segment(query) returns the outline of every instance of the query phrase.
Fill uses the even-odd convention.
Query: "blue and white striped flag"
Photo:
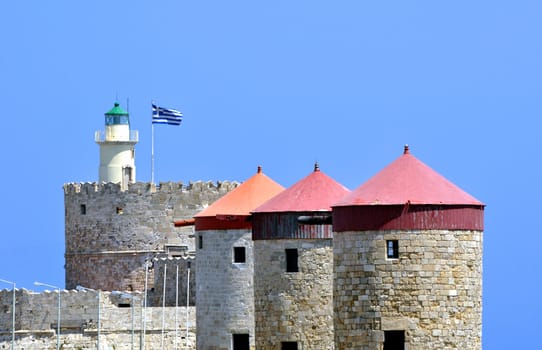
[[[182,112],[172,109],[168,109],[161,107],[155,106],[157,105],[152,104],[152,124],[157,124],[180,125],[182,120]]]

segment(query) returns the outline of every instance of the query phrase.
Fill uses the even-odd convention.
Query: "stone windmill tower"
[[[310,349],[333,349],[333,298],[332,279],[333,265],[331,205],[350,192],[347,189],[325,174],[315,165],[314,171],[303,179],[257,208],[253,213],[254,267],[254,287],[256,330],[256,349],[281,349],[285,350]]]
[[[262,173],[260,166],[257,173],[195,216],[196,256],[197,256],[196,271],[197,301],[196,315],[197,323],[197,349],[220,349],[243,350],[254,349],[254,308],[253,287],[254,259],[250,211],[285,189]]]
[[[403,350],[408,349],[481,349],[482,281],[482,248],[484,205],[460,189],[413,156],[406,145],[404,154],[335,205],[333,211],[335,349]]]

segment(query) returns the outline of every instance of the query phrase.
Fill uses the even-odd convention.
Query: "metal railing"
[[[106,132],[102,130],[98,130],[100,131],[95,131],[95,142],[99,143],[106,142],[138,142],[139,140],[139,134],[137,130],[130,130],[129,138],[128,140],[124,139],[125,140],[114,139],[110,137],[107,137]]]

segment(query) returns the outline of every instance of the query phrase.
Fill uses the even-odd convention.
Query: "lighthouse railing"
[[[102,130],[97,130],[99,131],[95,131],[95,142],[97,143],[110,142],[138,142],[139,140],[139,135],[138,130],[130,130],[129,138],[127,141],[126,139],[122,140],[112,140],[106,136],[106,132]]]

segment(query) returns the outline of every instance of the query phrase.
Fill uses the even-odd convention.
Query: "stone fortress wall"
[[[152,267],[154,278],[154,287],[148,293],[148,302],[151,306],[159,307],[164,305],[168,307],[179,305],[185,306],[187,305],[192,306],[196,306],[196,260],[194,256],[182,257],[169,257],[165,254],[159,255],[152,259]],[[190,296],[187,301],[187,292]],[[164,272],[166,276],[164,280]]]
[[[188,257],[194,250],[193,226],[175,227],[173,221],[192,218],[195,214],[238,185],[238,182],[197,182],[186,185],[174,182],[164,182],[158,186],[148,183],[131,183],[124,192],[119,184],[73,183],[64,185],[65,203],[65,263],[66,289],[72,289],[79,285],[89,288],[105,290],[143,290],[145,281],[145,260],[164,254],[170,257]],[[149,270],[149,288],[153,287],[153,271]]]
[[[141,343],[145,341],[145,349],[161,349],[162,341],[165,349],[174,349],[176,344],[179,349],[195,349],[195,307],[142,307],[143,293],[100,292],[100,349],[131,350],[133,341],[135,349],[140,349]],[[36,350],[55,349],[57,340],[58,294],[57,290],[38,293],[19,288],[16,292],[15,349]],[[60,341],[61,349],[75,349],[79,350],[96,349],[98,332],[98,294],[94,291],[60,290],[61,305],[60,330]],[[0,290],[0,304],[2,308],[0,315],[0,343],[3,349],[10,348],[12,323],[12,290]]]
[[[160,349],[163,341],[165,348],[182,348],[195,349],[196,263],[195,265],[194,226],[175,227],[174,221],[188,219],[232,189],[238,186],[238,182],[194,182],[187,185],[171,182],[161,183],[157,186],[149,183],[130,184],[127,190],[122,190],[119,184],[105,183],[72,183],[64,185],[65,202],[66,290],[61,291],[61,349],[96,349],[98,301],[96,292],[75,290],[78,285],[100,291],[100,349],[131,349],[133,340],[137,349],[145,342],[147,349]],[[32,349],[55,349],[58,305],[57,291],[38,293],[22,289],[16,291],[16,348]],[[12,291],[0,290],[0,343],[5,349],[11,341],[12,317]],[[145,285],[145,267],[147,263],[147,308],[143,307],[143,292]],[[164,294],[164,271],[166,275]],[[134,323],[132,331],[132,311]],[[136,300],[133,304],[130,295]]]

